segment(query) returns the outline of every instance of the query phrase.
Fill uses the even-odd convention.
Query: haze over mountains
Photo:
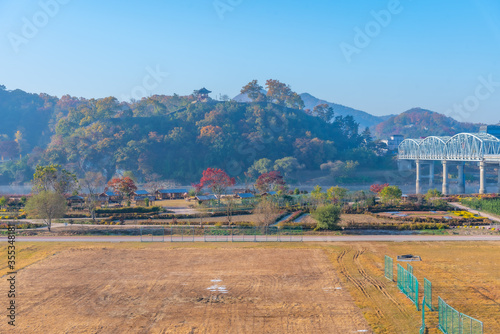
[[[326,104],[332,108],[335,116],[352,116],[359,125],[360,133],[367,127],[371,130],[373,137],[380,139],[384,139],[393,134],[401,134],[408,138],[418,138],[432,135],[443,136],[447,136],[462,132],[477,132],[481,124],[469,123],[463,123],[439,113],[421,108],[415,108],[405,111],[398,115],[394,115],[376,116],[366,112],[324,100],[315,97],[307,92],[300,94],[306,109],[313,109],[316,105]],[[250,102],[250,99],[244,94],[240,94],[232,100],[240,102]],[[265,94],[265,90],[261,91]]]

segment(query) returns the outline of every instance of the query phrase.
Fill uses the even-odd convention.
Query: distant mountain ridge
[[[383,139],[391,135],[396,134],[404,135],[407,138],[417,138],[429,136],[450,136],[462,132],[478,132],[482,124],[464,123],[458,121],[452,118],[436,112],[420,108],[413,108],[398,115],[392,117],[376,125],[371,128],[372,133],[376,138]]]
[[[338,104],[319,99],[315,97],[308,93],[302,93],[300,95],[305,105],[305,109],[312,109],[316,106],[322,104],[326,104],[333,108],[334,112],[336,116],[352,116],[356,122],[360,123],[360,130],[362,130],[366,127],[371,127],[376,125],[396,115],[377,116],[370,114],[366,112]]]

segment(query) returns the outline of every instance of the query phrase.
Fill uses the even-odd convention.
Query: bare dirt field
[[[422,262],[411,262],[420,285],[420,303],[423,296],[423,281],[424,277],[430,280],[433,286],[433,304],[436,309],[438,295],[458,311],[484,322],[484,333],[496,334],[500,332],[500,261],[497,255],[500,250],[500,242],[419,242],[397,243],[372,243],[340,244],[329,247],[331,260],[350,291],[357,304],[362,310],[375,333],[417,333],[421,323],[421,314],[409,300],[396,288],[396,282],[392,282],[384,278],[384,254],[394,258],[394,280],[396,276],[397,255],[412,254],[421,256]],[[428,333],[442,333],[437,329],[438,321],[437,312],[426,312]],[[406,268],[406,262],[399,262],[402,266]]]
[[[384,254],[393,257],[395,270],[397,255],[412,254],[421,256],[422,262],[412,262],[414,272],[422,287],[424,276],[433,283],[433,305],[437,308],[437,297],[441,296],[452,307],[483,322],[485,334],[500,334],[500,263],[497,255],[500,250],[500,242],[496,241],[470,242],[379,242],[235,243],[155,243],[17,242],[17,327],[14,332],[6,323],[6,319],[0,322],[0,333],[285,333],[417,333],[421,323],[421,314],[397,288],[395,283],[384,278]],[[0,300],[0,305],[6,305],[6,255],[0,257]],[[441,333],[437,328],[437,312],[426,312],[427,334]],[[6,244],[0,245],[0,254],[6,254]]]
[[[159,245],[150,247],[114,245],[107,247],[86,246],[68,247],[56,244],[53,256],[45,246],[33,246],[48,257],[37,261],[20,255],[22,263],[33,263],[17,273],[17,321],[16,332],[21,333],[355,333],[362,329],[370,334],[369,326],[336,273],[327,253],[322,249],[280,248],[246,248],[242,246],[218,247],[208,245],[183,248]],[[0,325],[0,333],[10,332],[5,320]],[[7,305],[6,294],[2,292],[2,305]]]

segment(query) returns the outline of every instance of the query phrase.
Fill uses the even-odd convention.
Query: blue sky
[[[119,1],[73,0],[1,0],[0,6],[0,83],[11,89],[19,88],[30,92],[89,97],[115,96],[121,99],[148,94],[188,94],[204,85],[216,94],[237,95],[241,87],[254,78],[263,84],[269,77],[290,84],[294,92],[307,92],[319,98],[353,107],[377,115],[399,113],[414,107],[422,107],[452,116],[462,121],[495,123],[500,121],[500,2],[493,0],[434,1],[426,0],[355,1],[339,0],[322,1],[206,0]],[[149,73],[157,71],[161,74],[154,79]]]

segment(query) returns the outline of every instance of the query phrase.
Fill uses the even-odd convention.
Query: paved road
[[[361,242],[365,241],[370,242],[376,241],[385,242],[425,242],[448,241],[500,241],[500,235],[481,235],[463,236],[459,235],[447,236],[421,235],[358,235],[354,236],[303,236],[303,241],[308,242]],[[24,241],[29,242],[140,242],[140,236],[56,236],[24,237],[18,236],[15,241],[22,242]],[[300,237],[282,237],[282,241],[300,241]],[[188,241],[204,242],[204,237],[197,236]],[[266,241],[265,237],[257,236],[257,241],[263,242]],[[6,237],[0,237],[0,242],[8,241]],[[253,237],[247,236],[245,241],[252,241]],[[174,237],[174,241],[182,241],[180,237]],[[170,236],[165,236],[165,241],[171,241]]]
[[[453,202],[452,203],[448,203],[451,205],[462,210],[468,211],[472,213],[476,214],[482,217],[485,217],[491,220],[496,222],[500,222],[500,218],[496,216],[483,212],[478,211],[465,206],[459,203]]]

